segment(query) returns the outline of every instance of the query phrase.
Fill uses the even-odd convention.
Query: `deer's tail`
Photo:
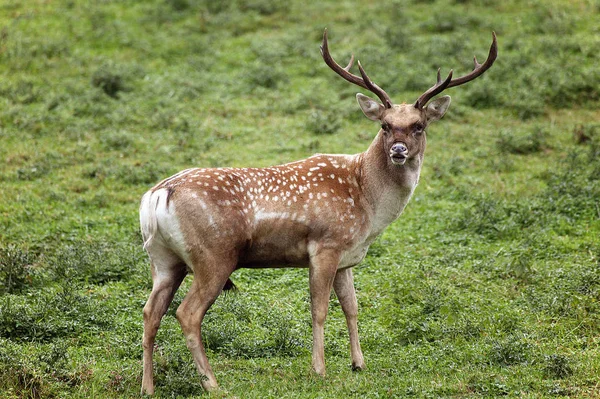
[[[161,198],[162,197],[159,192],[147,191],[142,198],[140,206],[140,226],[144,244],[143,245],[144,249],[147,249],[156,235],[158,225],[156,213],[156,209]]]

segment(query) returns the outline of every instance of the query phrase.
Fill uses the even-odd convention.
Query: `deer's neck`
[[[371,211],[372,223],[372,230],[374,234],[379,234],[385,227],[398,218],[406,206],[418,183],[423,160],[423,150],[417,157],[410,159],[403,165],[394,165],[389,158],[388,151],[384,146],[381,131],[367,150],[358,156],[358,165],[360,182],[367,208]]]

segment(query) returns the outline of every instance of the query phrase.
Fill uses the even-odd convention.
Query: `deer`
[[[235,287],[229,276],[238,268],[298,267],[308,268],[312,331],[312,369],[317,375],[325,376],[324,328],[331,291],[335,291],[345,317],[349,336],[352,370],[361,370],[366,368],[357,327],[358,310],[352,268],[364,259],[370,245],[404,210],[418,184],[426,146],[426,127],[444,116],[452,100],[447,95],[431,100],[446,89],[465,84],[479,77],[492,66],[497,56],[497,40],[494,31],[488,57],[482,65],[475,56],[473,71],[453,80],[452,69],[443,81],[438,68],[436,83],[410,104],[394,104],[388,94],[370,79],[358,60],[359,76],[350,71],[354,62],[354,54],[345,68],[340,65],[330,55],[326,28],[320,49],[325,64],[345,80],[376,95],[380,102],[360,93],[356,94],[357,103],[367,118],[380,124],[380,129],[366,151],[355,155],[333,154],[317,154],[306,159],[266,168],[193,168],[184,170],[160,182],[144,194],[140,206],[140,222],[144,248],[150,259],[153,287],[143,310],[143,364],[142,393],[153,394],[153,353],[156,335],[162,319],[185,276],[190,273],[194,276],[188,292],[175,312],[205,391],[218,389],[218,383],[207,358],[201,335],[201,328],[204,316],[221,292]]]

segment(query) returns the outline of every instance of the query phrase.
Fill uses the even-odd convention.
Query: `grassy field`
[[[0,0],[0,398],[138,398],[141,381],[142,308],[151,288],[149,266],[141,245],[137,212],[141,195],[160,179],[191,166],[264,166],[296,160],[317,152],[356,153],[366,149],[379,127],[362,116],[354,98],[356,88],[336,76],[320,59],[319,46],[324,27],[328,28],[332,55],[342,63],[354,52],[372,78],[398,102],[412,102],[435,81],[436,68],[462,75],[470,70],[473,54],[484,60],[494,30],[498,35],[499,57],[492,69],[474,83],[447,91],[454,99],[446,117],[430,128],[421,183],[403,215],[373,244],[365,261],[355,269],[360,331],[367,371],[351,372],[345,321],[337,300],[332,300],[326,326],[327,377],[321,379],[310,372],[311,335],[307,270],[238,270],[232,277],[240,291],[219,298],[207,316],[203,331],[209,357],[222,388],[214,397],[265,398],[342,398],[600,397],[600,4],[598,0],[430,0],[358,1],[242,0],[226,1],[162,0],[146,1]],[[188,276],[163,322],[156,341],[155,370],[158,398],[186,398],[204,395],[174,312],[191,281]]]

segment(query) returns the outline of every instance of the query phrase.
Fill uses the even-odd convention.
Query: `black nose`
[[[407,152],[407,148],[404,144],[400,143],[396,143],[392,146],[391,150],[396,153],[403,153]]]

